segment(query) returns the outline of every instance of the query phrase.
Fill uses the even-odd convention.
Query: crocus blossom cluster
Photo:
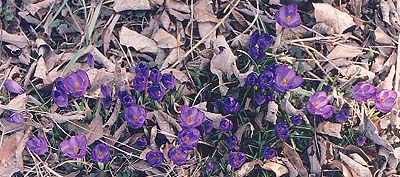
[[[353,93],[352,97],[359,102],[363,103],[364,102],[368,101],[369,99],[373,99],[375,106],[380,112],[385,113],[390,112],[390,111],[396,103],[397,95],[396,91],[385,89],[378,89],[373,86],[373,85],[366,83],[360,82],[355,85],[353,89]]]
[[[328,99],[327,94],[325,91],[321,91],[319,92],[315,92],[310,98],[307,103],[307,109],[310,113],[322,116],[325,119],[327,119],[333,115],[334,108],[333,106],[328,104]]]
[[[260,34],[260,33],[256,31],[257,32],[253,32],[249,40],[249,54],[251,58],[257,62],[260,62],[264,60],[266,56],[266,49],[270,47],[272,45],[273,41],[273,37],[265,33]]]
[[[89,78],[86,72],[87,71],[79,70],[76,72],[72,73],[66,77],[64,78],[59,77],[56,81],[55,85],[56,89],[53,91],[52,96],[55,104],[60,107],[67,107],[68,105],[68,94],[71,94],[74,98],[80,97],[84,95],[90,83]]]

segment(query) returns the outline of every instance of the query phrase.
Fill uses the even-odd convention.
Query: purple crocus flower
[[[148,144],[147,140],[145,136],[141,136],[143,137],[138,138],[134,144],[138,147],[141,148],[145,148]]]
[[[213,122],[211,120],[205,119],[207,120],[204,120],[202,124],[203,126],[204,133],[210,133],[212,131],[213,127]]]
[[[303,121],[302,120],[302,116],[298,115],[293,116],[291,119],[290,118],[292,124],[296,126],[297,126],[301,125]]]
[[[66,91],[66,90],[63,84],[63,78],[62,77],[58,77],[55,82],[55,86],[57,90],[59,90]]]
[[[95,63],[94,62],[94,58],[92,54],[90,53],[88,53],[87,56],[87,62],[89,67],[92,68],[93,68]]]
[[[97,144],[93,149],[91,153],[91,157],[94,161],[102,163],[106,163],[110,161],[111,159],[110,151],[109,150],[108,146],[102,143],[98,144]]]
[[[180,144],[182,147],[183,148],[187,150],[190,150],[197,146],[200,136],[200,131],[195,128],[188,128],[190,129],[185,129],[180,132],[179,132],[178,136],[178,140]]]
[[[264,33],[260,35],[259,34],[258,32],[254,32],[250,37],[249,44],[249,53],[250,57],[256,61],[263,61],[261,60],[265,59],[265,50],[271,46],[273,42],[273,40],[272,36],[268,35],[269,34]]]
[[[52,97],[55,104],[59,107],[67,107],[68,105],[68,96],[66,92],[65,91],[56,89],[52,93]]]
[[[378,91],[375,96],[374,99],[375,106],[380,112],[385,113],[390,112],[394,105],[396,104],[397,94],[396,92],[392,90],[383,89],[379,91]]]
[[[257,73],[253,72],[248,75],[247,76],[245,82],[246,85],[250,87],[256,86],[257,85],[258,77]]]
[[[75,97],[80,97],[84,95],[89,85],[89,78],[86,72],[82,70],[78,70],[77,72],[71,74],[63,79],[63,84],[67,92],[71,94]]]
[[[15,81],[11,79],[6,79],[4,82],[4,86],[9,92],[17,94],[20,94],[25,92],[19,84]]]
[[[135,72],[136,76],[140,76],[146,79],[146,82],[149,75],[149,68],[146,64],[142,63],[139,63],[135,68]]]
[[[253,47],[249,49],[249,55],[254,61],[259,62],[263,61],[265,59],[266,55],[265,50],[264,48],[259,48]]]
[[[135,105],[136,103],[136,99],[127,91],[119,91],[118,94],[118,96],[125,108],[127,108]]]
[[[325,119],[326,119],[332,116],[333,112],[333,107],[332,105],[328,105],[327,93],[324,91],[319,91],[321,92],[316,92],[312,95],[307,103],[307,108],[309,112],[313,114],[320,115]]]
[[[298,12],[298,6],[295,4],[289,4],[291,5],[281,7],[276,13],[275,15],[275,19],[278,24],[284,28],[294,28],[300,26],[302,23],[300,16],[300,15]]]
[[[48,152],[48,148],[47,143],[45,138],[41,137],[35,137],[27,141],[26,146],[27,146],[29,150],[38,155],[42,155]]]
[[[176,84],[176,79],[174,75],[169,73],[164,73],[162,76],[162,80],[161,78],[162,83],[164,86],[165,87],[170,90],[174,89],[174,88]]]
[[[164,156],[162,152],[153,150],[149,152],[146,155],[146,160],[149,164],[150,166],[155,167],[159,167],[161,166],[164,159]]]
[[[275,81],[273,85],[274,89],[275,90],[282,93],[286,91],[294,89],[300,86],[303,82],[304,81],[302,77],[296,75],[295,71],[291,69],[289,69],[287,65],[280,65],[276,68],[275,73]]]
[[[270,71],[265,71],[267,72],[263,72],[258,78],[258,82],[259,86],[263,89],[267,89],[271,86],[273,85],[274,81],[275,75],[274,73]]]
[[[344,109],[340,110],[337,114],[336,112],[335,120],[340,123],[346,122],[348,120],[349,114],[349,110],[347,109]]]
[[[149,87],[148,91],[149,97],[153,100],[160,102],[163,98],[165,94],[165,92],[163,88],[162,89],[161,85],[156,84],[158,85],[153,85]]]
[[[133,80],[132,83],[133,89],[136,91],[144,91],[146,88],[148,84],[148,82],[147,77],[145,77],[141,75],[136,75]]]
[[[8,122],[16,124],[18,124],[22,123],[26,121],[26,115],[20,112],[19,112],[12,110],[7,110],[6,112],[6,116],[5,118]]]
[[[241,152],[231,152],[229,156],[229,161],[230,165],[234,168],[239,168],[245,161],[246,163],[246,157],[245,153]]]
[[[111,87],[107,85],[103,84],[100,87],[101,92],[103,96],[102,101],[103,107],[106,109],[110,108],[112,100],[111,95]]]
[[[142,127],[146,119],[147,113],[145,109],[143,107],[139,106],[132,106],[127,108],[126,108],[124,112],[124,118],[127,122],[129,127],[136,129]]]
[[[260,36],[259,32],[257,31],[254,32],[253,31],[249,38],[249,48],[251,48],[255,46],[256,45],[257,45],[258,40]]]
[[[161,72],[157,69],[153,69],[150,71],[150,77],[149,75],[150,80],[154,83],[152,84],[158,84],[161,80],[162,76]]]
[[[175,164],[179,166],[184,165],[188,156],[187,151],[183,148],[179,146],[177,147],[172,147],[168,152],[168,156],[173,162]]]
[[[230,119],[224,118],[222,118],[220,122],[219,127],[220,131],[227,133],[228,132],[232,130],[233,128],[233,123]]]
[[[239,110],[240,105],[239,102],[237,102],[235,98],[231,96],[229,96],[225,98],[224,102],[224,106],[223,106],[225,114],[233,114],[238,112]]]
[[[362,136],[358,137],[356,140],[358,148],[359,147],[365,146],[364,145],[366,141],[366,137]]]
[[[205,166],[205,168],[208,173],[211,173],[213,171],[214,167],[214,166],[213,162],[207,162]]]
[[[374,97],[377,90],[373,85],[366,83],[360,82],[356,84],[353,89],[353,93],[352,97],[359,102],[364,102],[373,97]]]
[[[286,139],[288,138],[290,134],[287,124],[283,123],[278,123],[274,129],[274,133],[277,138],[282,139]]]
[[[276,155],[276,151],[271,147],[268,146],[264,148],[262,152],[262,154],[264,158],[264,159],[269,160],[273,159],[273,157],[274,159]]]
[[[59,146],[61,151],[64,155],[64,156],[69,157],[76,160],[76,159],[85,157],[87,149],[87,140],[85,135],[78,135],[74,136],[71,136],[67,141],[67,139],[61,142]]]
[[[197,127],[203,122],[205,115],[203,112],[194,107],[190,107],[183,105],[181,107],[181,112],[179,116],[180,124],[183,128],[195,128]]]
[[[231,150],[237,147],[238,145],[238,138],[234,135],[233,135],[229,137],[228,138],[225,143],[226,143],[227,148],[230,150]]]
[[[255,103],[259,106],[263,104],[267,101],[267,96],[262,93],[257,93],[255,96]]]

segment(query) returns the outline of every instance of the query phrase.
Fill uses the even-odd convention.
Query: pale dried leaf
[[[283,175],[288,173],[288,169],[285,166],[278,163],[272,162],[273,161],[268,161],[261,166],[262,168],[267,170],[272,171],[275,173],[276,177],[279,177]]]
[[[140,34],[135,31],[129,29],[123,26],[119,34],[120,43],[128,47],[132,47],[136,50],[140,52],[142,52],[157,53],[158,49],[156,42],[149,38]]]
[[[238,128],[239,129],[235,132],[235,136],[236,136],[238,140],[238,144],[240,144],[242,137],[243,133],[248,130],[250,130],[251,131],[250,138],[252,138],[253,132],[255,130],[253,125],[250,122],[246,124]]]
[[[75,111],[73,112],[69,112],[62,115],[57,113],[53,113],[45,114],[43,115],[51,119],[55,122],[59,123],[63,123],[74,120],[83,120],[81,119],[85,118],[85,112],[83,111]]]
[[[27,7],[26,5],[26,8],[29,12],[31,15],[35,15],[40,9],[42,9],[46,8],[50,6],[57,1],[55,0],[45,0],[38,2],[33,4],[33,3],[28,5]]]
[[[356,24],[353,20],[353,19],[350,15],[335,8],[329,4],[323,3],[313,3],[314,11],[317,24],[318,23],[324,23],[330,26],[334,29],[336,33],[341,34],[347,29],[352,26],[356,25]]]
[[[393,151],[393,147],[389,144],[389,141],[385,138],[379,136],[377,127],[374,124],[366,115],[363,115],[363,118],[361,118],[361,123],[365,125],[361,126],[360,127],[360,131],[365,131],[367,137],[375,143],[375,144],[380,145],[391,151]]]
[[[378,28],[374,31],[375,35],[375,41],[382,44],[392,44],[392,41],[389,35],[387,35],[380,27],[376,27]]]
[[[328,164],[329,166],[339,169],[341,171],[342,171],[343,176],[346,177],[353,177],[352,172],[348,169],[349,168],[340,161],[338,160],[334,160]]]
[[[47,70],[45,62],[43,57],[40,57],[38,61],[36,69],[34,73],[34,77],[44,79],[42,80],[47,80]]]
[[[331,60],[339,58],[351,58],[364,54],[363,50],[358,45],[351,43],[343,43],[345,44],[336,45],[326,57]]]
[[[290,96],[290,92],[287,92],[284,96],[284,97],[280,103],[280,107],[283,111],[290,116],[293,116],[298,115],[299,111],[299,110],[294,107],[290,102],[289,100]]]
[[[160,63],[162,62],[162,66],[161,66],[160,70],[163,70],[169,67],[175,63],[180,59],[178,58],[182,58],[184,56],[185,52],[183,49],[179,48],[174,48],[165,59],[165,60],[157,62]]]
[[[183,2],[179,2],[175,0],[166,0],[165,4],[167,9],[169,13],[177,18],[177,20],[182,21],[190,18],[190,13],[191,11],[188,5]]]
[[[181,42],[177,40],[174,36],[164,30],[165,29],[159,28],[157,32],[154,34],[153,34],[152,38],[158,45],[158,47],[163,48],[176,48],[181,45]]]
[[[364,166],[368,166],[368,164],[360,155],[356,153],[353,153],[349,155],[353,160]]]
[[[12,176],[15,172],[24,171],[23,158],[22,152],[25,147],[26,142],[28,139],[28,133],[25,134],[20,131],[17,132],[9,136],[5,136],[1,145],[0,146],[0,176],[3,177],[7,177]]]
[[[278,109],[279,108],[278,104],[274,101],[270,101],[268,104],[268,108],[267,113],[265,117],[266,120],[273,123],[274,124],[276,124]]]
[[[315,146],[315,141],[313,141],[313,145],[309,146],[307,150],[309,163],[310,163],[310,173],[312,174],[316,174],[316,176],[320,176],[322,168],[321,167],[320,162],[317,156],[317,151],[319,151],[315,148],[319,148]]]
[[[346,67],[341,68],[342,71],[346,77],[356,76],[354,77],[358,78],[367,77],[368,79],[368,81],[372,81],[376,74],[363,67],[358,65],[353,64]]]
[[[97,140],[103,137],[104,132],[103,127],[103,122],[102,117],[100,114],[101,106],[98,106],[94,117],[90,123],[89,126],[89,130],[92,132],[90,132],[86,135],[87,137],[87,144],[89,145],[93,143]]]
[[[285,141],[283,144],[283,154],[293,165],[298,172],[300,176],[308,176],[308,173],[306,169],[303,164],[302,160],[297,152],[295,152]]]
[[[353,171],[359,176],[366,177],[372,177],[371,171],[366,167],[360,164],[352,159],[346,155],[340,152],[339,153],[340,157],[343,163],[344,163]]]
[[[374,63],[372,64],[371,71],[376,73],[380,72],[383,68],[384,62],[385,64],[386,59],[383,55],[379,55],[374,59]]]
[[[127,10],[150,10],[151,8],[149,0],[115,0],[113,9],[117,12],[119,12]]]
[[[393,88],[393,81],[395,77],[396,71],[396,67],[394,64],[390,69],[389,73],[382,83],[381,82],[380,87],[381,89],[385,89],[392,90]]]
[[[255,165],[260,165],[262,164],[261,160],[256,160],[248,162],[247,162],[242,165],[239,169],[235,171],[233,176],[236,177],[243,177],[245,176],[253,170]]]
[[[166,117],[169,116],[169,115],[160,110],[153,112],[155,119],[161,131],[161,133],[166,132],[165,134],[164,134],[169,141],[170,142],[172,142],[174,139],[174,137],[170,135],[174,135],[175,133],[170,123],[168,121],[167,123]]]
[[[0,114],[4,112],[4,110],[8,109],[11,110],[22,111],[26,109],[26,104],[29,100],[29,98],[26,93],[23,93],[14,98],[6,105],[0,105]]]
[[[318,133],[325,134],[331,136],[336,137],[341,139],[342,138],[340,134],[342,126],[340,123],[334,123],[326,121],[322,122],[321,122],[316,129],[317,134]]]
[[[156,176],[165,176],[165,174],[156,168],[151,167],[146,161],[142,160],[141,160],[136,163],[132,165],[134,169],[141,171],[147,172],[146,173],[147,175]]]
[[[9,43],[16,46],[20,48],[23,48],[28,45],[28,41],[24,36],[15,34],[11,34],[4,30],[0,29],[0,39],[1,41]]]
[[[296,177],[300,174],[299,173],[292,163],[286,158],[280,158],[284,165],[285,165],[289,172],[289,176],[292,177]]]

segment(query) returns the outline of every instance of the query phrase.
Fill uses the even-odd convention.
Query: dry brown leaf
[[[211,32],[211,31],[214,27],[217,22],[218,24],[218,20],[215,15],[213,11],[213,9],[209,0],[198,0],[194,5],[194,18],[198,23],[198,28],[200,36],[203,40],[205,38],[207,34]],[[211,44],[211,42],[215,40],[216,36],[216,31],[212,31],[214,32],[204,40],[204,45],[205,43],[206,48],[210,48]]]
[[[213,57],[211,61],[210,66],[211,73],[216,74],[218,78],[219,82],[219,88],[222,95],[226,95],[228,90],[228,88],[224,83],[223,78],[223,74],[228,74],[226,75],[231,76],[233,74],[237,77],[239,77],[239,73],[240,73],[236,66],[236,60],[237,58],[233,53],[230,47],[226,41],[224,36],[220,35],[219,35],[214,42],[215,50],[220,52]]]
[[[299,114],[300,111],[293,106],[289,101],[290,96],[290,92],[287,92],[284,96],[284,97],[280,103],[280,108],[286,113],[290,116],[294,116]]]
[[[117,12],[119,12],[127,10],[150,10],[151,8],[149,0],[115,0],[113,9]]]
[[[396,71],[396,67],[394,64],[390,69],[389,73],[386,77],[382,83],[381,82],[379,86],[381,89],[385,89],[392,90],[394,85],[393,84],[394,79],[395,77]]]
[[[153,33],[152,39],[157,42],[158,46],[158,47],[163,48],[176,48],[181,45],[181,42],[177,40],[174,36],[164,30],[165,29],[159,28],[157,32],[154,35]]]
[[[383,68],[384,62],[385,64],[386,58],[382,55],[381,54],[379,55],[374,59],[374,63],[372,64],[371,71],[376,73],[380,72]]]
[[[26,141],[28,141],[28,136],[31,130],[29,128],[25,135],[20,131],[17,132],[12,135],[4,137],[2,144],[0,144],[0,176],[3,177],[7,177],[12,176],[15,172],[24,171],[23,158],[23,157],[22,153],[25,147]]]
[[[348,43],[343,43],[345,44],[336,45],[326,57],[331,60],[339,58],[351,58],[364,54],[363,50],[358,46],[356,44]]]
[[[328,164],[328,166],[339,169],[341,171],[342,171],[343,176],[346,177],[353,177],[352,173],[351,172],[346,165],[344,165],[341,161],[337,160],[334,160]]]
[[[28,45],[28,41],[24,36],[15,34],[11,34],[4,30],[0,29],[0,39],[1,41],[9,43],[16,46],[20,48],[23,48],[27,46]]]
[[[166,60],[156,62],[160,64],[161,62],[162,64],[160,70],[163,70],[171,66],[179,60],[179,58],[182,58],[184,56],[185,52],[183,49],[179,48],[174,48],[170,53],[165,59]]]
[[[297,152],[295,152],[285,141],[283,144],[283,154],[293,165],[298,172],[300,176],[308,176],[308,173],[306,169],[303,164],[302,160]]]
[[[363,67],[359,65],[352,64],[347,67],[340,68],[346,77],[350,77],[355,76],[357,78],[367,77],[369,82],[371,82],[375,76],[375,73],[374,73]]]
[[[175,0],[166,0],[165,4],[168,11],[171,15],[176,17],[178,19],[176,20],[182,21],[186,19],[190,19],[190,13],[191,11],[188,5],[187,5],[183,2],[179,2]]]
[[[275,162],[269,161],[268,161],[261,166],[262,168],[267,170],[272,171],[275,173],[276,177],[279,177],[283,175],[288,173],[288,169],[285,166]]]
[[[353,19],[350,15],[335,8],[329,4],[323,3],[313,3],[315,17],[317,23],[324,23],[330,26],[334,29],[336,33],[341,34],[347,29],[352,26],[356,25],[356,24],[353,20]]]
[[[386,34],[382,29],[383,28],[378,27],[377,28],[374,32],[375,36],[375,41],[382,44],[392,44],[392,41],[389,35]]]
[[[75,111],[73,112],[69,112],[62,115],[57,113],[53,113],[45,114],[43,115],[49,118],[58,123],[63,123],[74,120],[83,120],[81,119],[85,118],[85,112],[83,111]]]
[[[111,37],[113,34],[113,32],[114,28],[121,16],[120,14],[115,14],[115,15],[112,19],[110,23],[106,29],[103,33],[103,51],[108,51],[110,45]]]
[[[356,153],[353,153],[349,155],[351,158],[360,164],[364,166],[368,166],[368,164],[360,155]]]
[[[278,109],[279,108],[278,104],[274,101],[270,101],[268,104],[268,108],[267,113],[265,117],[266,120],[273,123],[274,124],[276,124]]]
[[[319,133],[324,134],[335,137],[340,138],[342,138],[340,134],[342,126],[340,123],[334,123],[326,121],[322,122],[321,122],[316,129],[316,132]]]
[[[38,61],[36,69],[34,73],[34,77],[44,79],[42,80],[47,80],[47,68],[43,57],[40,57]]]
[[[128,47],[132,47],[136,50],[143,53],[143,52],[147,52],[156,54],[159,49],[158,48],[156,42],[149,38],[125,27],[122,27],[122,28],[119,34],[120,43]]]
[[[89,145],[93,143],[97,140],[103,137],[104,132],[103,127],[103,122],[102,117],[100,114],[101,106],[98,106],[94,117],[92,120],[89,125],[89,130],[92,132],[87,133],[87,144]]]
[[[165,176],[165,174],[156,168],[151,167],[146,161],[142,160],[141,160],[136,163],[132,165],[134,169],[141,171],[144,171],[147,175],[154,176]]]
[[[359,176],[364,177],[372,177],[371,171],[366,167],[360,164],[351,158],[341,152],[339,152],[340,157],[343,163],[345,164],[353,171]]]
[[[169,115],[164,112],[160,110],[156,111],[154,111],[153,114],[157,123],[158,127],[159,125],[160,130],[166,137],[169,141],[170,142],[172,142],[174,140],[174,136],[171,136],[175,134],[174,130],[171,125],[167,120],[167,119],[171,121],[174,118],[169,117]],[[179,125],[176,121],[175,127],[176,126]],[[183,129],[181,128],[180,128],[181,130]],[[165,133],[162,132],[167,132]]]
[[[319,148],[315,146],[315,141],[313,141],[313,145],[309,146],[307,150],[309,162],[310,164],[310,172],[311,174],[315,174],[317,176],[321,176],[321,170],[322,170],[320,162],[317,156],[317,148]]]
[[[365,131],[367,137],[375,143],[375,144],[380,145],[391,151],[393,151],[393,147],[389,144],[389,141],[385,138],[379,136],[377,127],[374,124],[366,115],[363,115],[363,118],[361,118],[361,124],[363,124],[364,125],[360,125],[360,131],[363,132]]]
[[[46,8],[50,6],[57,1],[55,0],[44,0],[39,2],[38,2],[34,4],[30,4],[25,8],[28,10],[31,15],[35,15],[40,9],[42,9]]]
[[[6,105],[1,105],[0,103],[0,114],[4,112],[4,110],[8,109],[11,110],[22,111],[26,109],[26,104],[29,100],[29,98],[26,93],[23,93],[14,98]]]
[[[242,165],[239,169],[234,172],[233,176],[236,177],[243,177],[245,176],[253,170],[255,165],[260,165],[262,164],[261,160],[255,160],[253,161],[247,162]]]
[[[251,132],[250,137],[251,139],[253,135],[253,131],[255,130],[253,125],[250,122],[246,124],[238,128],[238,129],[235,133],[234,135],[237,137],[238,143],[238,145],[241,141],[242,136],[245,131],[250,130]]]

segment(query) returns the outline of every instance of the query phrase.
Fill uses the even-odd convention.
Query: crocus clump
[[[273,84],[274,90],[275,90],[282,93],[296,88],[300,86],[303,82],[303,78],[299,76],[296,75],[295,71],[287,67],[289,66],[285,65],[279,65],[275,70],[275,75],[274,86]]]
[[[379,91],[378,91],[374,97],[374,100],[375,106],[380,112],[385,113],[390,112],[390,111],[396,103],[397,95],[397,93],[396,92],[392,90],[383,89]]]
[[[136,104],[136,100],[135,97],[132,96],[129,92],[124,90],[125,91],[119,91],[118,93],[118,97],[121,101],[125,108],[128,108],[135,105]]]
[[[264,70],[263,73],[262,72],[258,78],[258,83],[260,87],[260,88],[265,89],[267,89],[271,87],[274,83],[275,73],[273,71],[269,70]],[[275,70],[274,68],[273,70]]]
[[[183,148],[179,146],[177,147],[172,147],[168,152],[168,156],[173,162],[175,164],[179,166],[180,166],[186,163],[186,160],[188,156],[187,151]]]
[[[374,97],[375,94],[377,90],[374,86],[368,83],[367,83],[360,82],[356,84],[353,89],[353,93],[352,97],[359,102],[364,102],[373,97]]]
[[[185,129],[181,131],[178,135],[178,140],[183,149],[188,150],[190,150],[197,146],[200,136],[200,131],[195,128],[188,128],[190,129]]]
[[[4,87],[10,92],[16,94],[20,94],[25,92],[21,86],[15,81],[11,79],[6,79],[4,82]]]
[[[127,122],[128,126],[135,129],[140,128],[142,127],[146,119],[147,113],[145,109],[143,107],[139,106],[133,106],[126,108],[124,112],[124,118]]]
[[[93,149],[91,153],[91,158],[95,161],[101,163],[106,163],[110,161],[111,159],[111,158],[110,152],[108,146],[102,143],[98,144],[93,148]]]
[[[155,167],[159,167],[161,166],[164,159],[164,156],[162,152],[153,150],[149,152],[146,155],[146,160],[149,164],[150,166]]]
[[[29,150],[38,155],[42,155],[48,152],[48,148],[49,149],[47,145],[46,139],[42,137],[35,137],[27,141],[26,146],[27,146]]]
[[[181,112],[179,116],[180,125],[184,128],[195,128],[199,126],[203,122],[205,115],[204,113],[196,108],[183,105],[182,107],[181,105]]]
[[[112,100],[111,95],[111,87],[107,85],[103,84],[100,87],[101,92],[103,97],[102,100],[103,107],[106,109],[110,108]]]
[[[86,72],[82,70],[78,70],[78,71],[71,74],[63,79],[63,86],[65,87],[65,91],[75,97],[80,97],[84,95],[89,85],[89,78]]]
[[[252,59],[258,62],[262,61],[265,59],[266,55],[265,50],[271,46],[273,42],[273,37],[265,33],[259,34],[259,32],[253,32],[249,40],[249,54]]]
[[[176,80],[175,76],[172,74],[168,73],[164,73],[162,76],[161,80],[163,85],[164,85],[164,87],[168,89],[169,90],[170,90],[174,89],[177,81]]]
[[[163,98],[165,94],[165,92],[163,88],[162,89],[161,85],[155,84],[157,85],[153,85],[148,88],[149,97],[153,100],[160,102]]]
[[[228,97],[226,97],[224,101],[224,105],[223,106],[225,115],[226,114],[233,114],[238,112],[239,110],[240,105],[234,97],[230,96]]]
[[[220,131],[227,133],[227,132],[231,131],[233,127],[233,123],[230,119],[224,118],[222,118],[220,122],[219,127]]]
[[[87,150],[87,140],[85,135],[75,135],[77,136],[72,136],[68,139],[65,140],[61,142],[59,146],[61,151],[64,155],[65,156],[77,160],[75,159],[79,159],[85,157]]]
[[[246,157],[245,153],[241,152],[231,152],[229,156],[229,159],[228,160],[230,164],[233,168],[239,168],[245,161],[246,163]]]
[[[238,145],[238,138],[234,135],[231,136],[227,139],[225,143],[226,143],[227,148],[231,150],[237,147]]]
[[[283,123],[279,123],[275,126],[274,131],[274,133],[277,138],[282,139],[286,139],[288,138],[290,134],[289,129],[287,125],[288,124]]]
[[[291,5],[281,7],[275,14],[275,19],[278,24],[284,28],[294,28],[300,26],[302,23],[300,16],[300,15],[298,12],[298,6],[294,4],[289,4]]]
[[[274,159],[276,155],[276,151],[271,147],[268,146],[264,148],[262,152],[262,154],[264,158],[264,159],[269,160],[273,159],[273,157]]]
[[[325,120],[326,119],[332,116],[333,112],[333,108],[334,109],[332,105],[328,105],[327,93],[324,91],[319,91],[321,92],[316,92],[312,95],[307,103],[307,108],[310,113],[322,116]]]

